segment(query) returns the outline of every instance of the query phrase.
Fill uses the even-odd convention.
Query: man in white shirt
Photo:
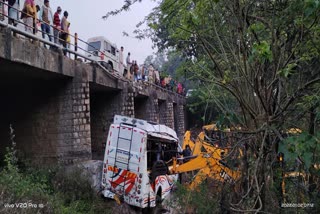
[[[51,9],[49,5],[49,0],[45,0],[44,3],[44,4],[40,9],[40,14],[39,18],[41,21],[41,23],[42,37],[45,38],[45,34],[47,34],[50,41],[52,41],[51,36],[51,32],[50,25],[52,24],[53,20],[53,14]]]
[[[122,77],[123,75],[124,69],[123,54],[124,49],[123,46],[121,46],[119,56],[119,73]]]
[[[130,59],[130,53],[129,51],[127,58],[126,57],[127,69],[128,72],[127,73],[127,78],[130,79],[131,77],[130,70],[132,63]]]

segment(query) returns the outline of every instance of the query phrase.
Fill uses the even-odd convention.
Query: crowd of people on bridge
[[[70,23],[68,20],[68,14],[67,10],[62,13],[62,8],[59,6],[54,14],[50,6],[49,0],[44,0],[44,4],[40,6],[36,4],[34,0],[25,0],[21,12],[19,12],[20,4],[20,0],[0,0],[1,8],[1,12],[5,2],[8,6],[8,23],[15,26],[22,20],[25,27],[25,31],[31,34],[38,34],[38,28],[40,28],[42,36],[45,40],[46,36],[52,42],[52,36],[55,44],[61,44],[64,48],[64,55],[68,54],[66,48],[70,48],[71,41],[70,34]],[[4,14],[1,14],[2,19],[4,19]]]
[[[64,47],[63,50],[64,55],[67,55],[67,49],[70,49],[71,44],[70,31],[70,23],[68,19],[68,10],[62,13],[62,9],[59,5],[55,12],[52,11],[49,0],[43,0],[42,6],[36,5],[35,0],[25,0],[22,11],[19,12],[20,4],[20,0],[0,0],[0,5],[7,1],[8,9],[8,23],[15,26],[22,20],[25,27],[25,31],[31,34],[41,33],[43,39],[48,38],[49,41]],[[119,71],[122,76],[134,82],[148,82],[178,93],[181,94],[185,94],[185,90],[183,84],[175,80],[169,75],[163,74],[151,64],[147,65],[143,64],[139,66],[137,60],[131,60],[131,56],[130,51],[127,55],[125,62],[124,61],[124,48],[121,46],[119,53]],[[41,30],[39,33],[38,29],[39,27]],[[4,8],[2,4],[0,8]]]
[[[124,63],[124,59],[123,55],[124,51],[124,47],[120,47],[119,66],[119,72],[124,71],[122,75],[126,78],[132,81],[137,82],[147,82],[158,85],[159,86],[168,90],[173,91],[179,94],[184,95],[185,95],[185,88],[183,84],[175,80],[169,75],[161,74],[161,73],[158,69],[157,70],[153,64],[145,65],[147,64],[142,64],[139,66],[137,61],[135,60],[131,60],[131,54],[129,51],[126,60],[126,66]]]

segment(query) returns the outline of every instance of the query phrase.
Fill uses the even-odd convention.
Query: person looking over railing
[[[160,74],[158,70],[159,69],[155,69],[154,71],[155,83],[156,85],[160,85]]]
[[[121,46],[119,54],[119,70],[120,76],[123,76],[124,68],[123,57],[123,53],[124,49],[123,46]]]
[[[59,42],[59,31],[61,30],[61,26],[60,15],[62,10],[60,6],[57,9],[57,10],[54,15],[53,25],[54,29],[53,27],[54,37],[54,43],[58,44]]]
[[[8,0],[8,14],[9,20],[8,18],[8,23],[14,26],[17,26],[18,14],[18,13],[20,2],[19,0]]]
[[[149,82],[154,84],[155,82],[155,76],[153,64],[150,64],[148,68],[148,80]]]
[[[130,52],[129,52],[126,59],[127,69],[128,73],[127,71],[127,77],[129,80],[131,76],[130,75],[130,71],[132,63],[131,64],[130,56]]]
[[[66,41],[68,51],[71,47],[71,43],[70,28],[70,23],[68,20],[67,24],[68,22],[67,32],[67,36]],[[68,54],[70,58],[70,51]]]
[[[34,2],[34,0],[26,0],[24,5],[21,17],[22,18],[25,25],[25,30],[30,33],[36,32],[34,21],[35,20],[37,19],[37,13],[36,6]]]
[[[133,66],[134,76],[134,81],[138,81],[139,65],[138,67],[137,61],[134,61],[133,65],[134,67]]]
[[[40,14],[39,18],[42,22],[41,23],[42,36],[45,40],[45,34],[47,34],[50,42],[51,40],[52,42],[51,33],[51,29],[50,25],[52,24],[53,18],[53,14],[51,9],[49,5],[49,0],[44,0],[44,4],[40,9]]]
[[[61,42],[64,48],[63,52],[66,57],[67,51],[67,44],[66,42],[68,34],[67,29],[68,31],[68,19],[67,21],[68,16],[68,12],[66,11],[64,11],[64,15],[61,21],[61,29],[60,36]]]

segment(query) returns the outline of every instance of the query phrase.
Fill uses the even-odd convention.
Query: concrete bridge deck
[[[29,39],[13,37],[11,31],[5,27],[0,27],[0,98],[1,102],[0,109],[0,154],[2,158],[5,152],[5,147],[10,145],[9,124],[12,124],[15,130],[17,146],[20,156],[41,163],[53,163],[60,162],[66,164],[86,160],[103,158],[104,147],[109,125],[115,114],[119,114],[161,123],[174,128],[181,138],[185,130],[185,97],[163,89],[157,86],[146,83],[134,83],[109,72],[94,64],[88,64],[65,57],[61,51],[51,51],[38,42],[32,43]]]

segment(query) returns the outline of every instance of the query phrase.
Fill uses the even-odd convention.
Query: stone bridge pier
[[[0,162],[1,166],[5,153],[5,148],[11,145],[9,125],[11,124],[14,130],[16,145],[19,157],[37,164],[70,164],[90,160],[102,160],[109,127],[115,114],[130,116],[164,124],[175,129],[180,137],[185,133],[185,98],[177,94],[146,83],[133,83],[101,68],[95,64],[88,64],[65,57],[62,52],[49,50],[38,44],[32,44],[28,39],[12,37],[10,32],[4,28],[0,28]]]

